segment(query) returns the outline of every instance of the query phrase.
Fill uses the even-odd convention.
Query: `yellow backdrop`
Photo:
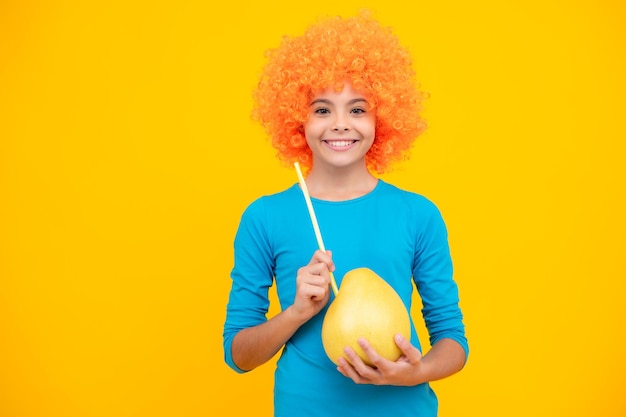
[[[621,1],[526,0],[317,2],[298,4],[288,1],[189,2],[139,1],[4,0],[0,4],[0,416],[128,417],[150,416],[271,415],[273,362],[245,375],[234,374],[222,361],[221,335],[232,261],[232,240],[243,208],[256,197],[285,188],[298,180],[294,172],[279,165],[260,128],[250,121],[251,95],[267,48],[277,45],[282,34],[298,34],[319,15],[352,14],[366,6],[385,24],[392,27],[414,54],[422,87],[430,93],[426,111],[429,128],[416,145],[412,157],[384,179],[424,194],[437,203],[446,217],[472,352],[464,372],[434,384],[441,400],[441,416],[625,416],[626,357],[620,334],[624,327],[626,278],[625,167],[625,7]]]

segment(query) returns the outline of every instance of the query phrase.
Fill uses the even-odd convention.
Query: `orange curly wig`
[[[303,127],[310,111],[309,103],[314,92],[333,86],[340,91],[346,80],[352,83],[353,88],[365,94],[376,112],[376,135],[374,143],[366,156],[367,168],[381,174],[390,168],[391,163],[405,158],[415,139],[425,128],[425,123],[420,114],[422,102],[425,96],[419,89],[408,50],[401,46],[397,38],[389,28],[383,27],[365,11],[356,16],[348,18],[334,17],[321,20],[308,28],[301,37],[284,37],[279,47],[266,52],[267,61],[253,96],[255,105],[252,115],[254,119],[261,123],[270,137],[281,161],[287,165],[298,161],[307,172],[312,167],[312,154],[305,139]]]

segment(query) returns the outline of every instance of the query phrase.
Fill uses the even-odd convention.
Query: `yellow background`
[[[269,1],[212,2],[3,0],[0,4],[0,416],[82,416],[155,416],[271,415],[273,363],[245,375],[234,374],[222,361],[221,334],[232,260],[232,240],[243,208],[257,196],[283,189],[297,180],[294,172],[279,165],[260,128],[250,121],[251,95],[267,48],[277,45],[282,34],[298,34],[319,15],[353,13],[368,6],[382,23],[392,27],[414,54],[420,81],[430,95],[425,113],[430,127],[416,144],[411,160],[383,178],[426,195],[440,207],[447,222],[472,353],[464,372],[433,384],[441,400],[441,416],[626,416],[624,331],[626,278],[625,165],[625,5],[619,1],[531,0],[309,2]]]

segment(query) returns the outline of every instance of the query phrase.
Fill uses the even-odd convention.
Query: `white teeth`
[[[335,147],[345,147],[349,146],[355,142],[353,141],[327,141],[328,144]]]

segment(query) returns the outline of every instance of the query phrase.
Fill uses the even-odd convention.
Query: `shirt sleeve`
[[[417,236],[413,276],[423,304],[422,312],[429,335],[431,346],[443,338],[449,338],[454,340],[462,346],[467,356],[469,355],[469,348],[464,326],[462,313],[459,304],[459,296],[458,287],[453,278],[453,269],[448,240],[448,232],[440,211],[432,204],[426,215],[424,224]]]
[[[266,322],[269,305],[268,291],[273,282],[274,263],[267,232],[267,228],[262,200],[257,200],[244,211],[234,241],[234,264],[231,274],[232,283],[227,306],[223,335],[224,358],[227,365],[237,372],[241,373],[246,372],[237,367],[232,358],[232,343],[235,336],[240,330]]]

